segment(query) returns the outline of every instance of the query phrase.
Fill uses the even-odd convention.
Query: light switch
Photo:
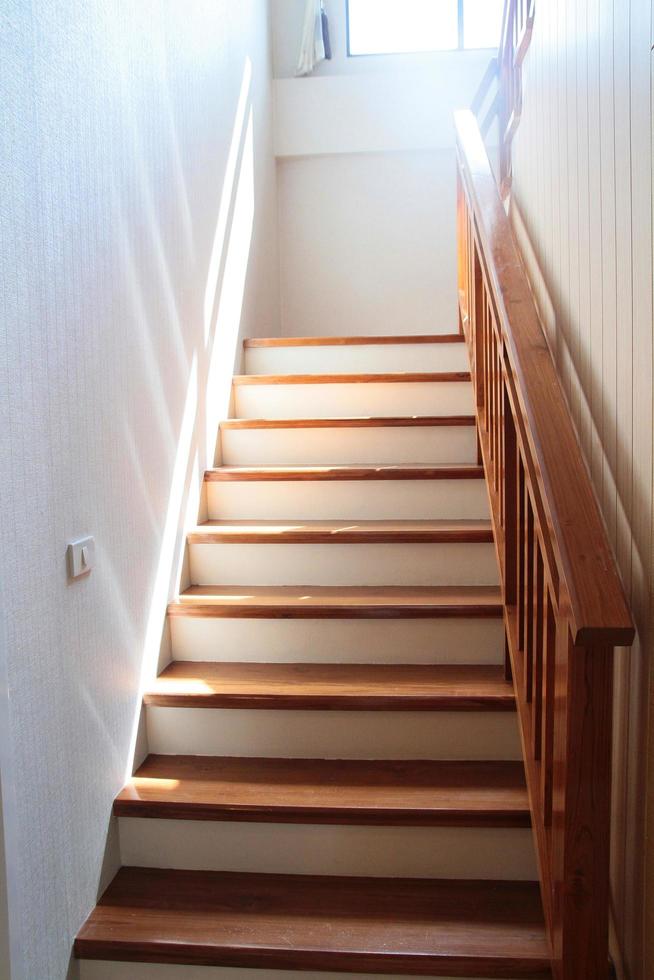
[[[93,537],[86,537],[73,542],[69,543],[67,550],[69,574],[71,578],[77,578],[90,572],[93,568],[95,552],[95,543]]]

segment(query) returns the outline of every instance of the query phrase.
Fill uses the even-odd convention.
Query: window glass
[[[464,48],[492,48],[499,47],[504,0],[464,0],[463,14],[464,24]]]
[[[446,49],[456,49],[458,45],[458,9],[457,0],[349,0],[349,53],[353,55],[421,52]]]

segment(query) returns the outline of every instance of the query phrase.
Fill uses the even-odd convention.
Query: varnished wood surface
[[[417,975],[544,979],[550,976],[538,888],[535,883],[265,875],[122,868],[78,934],[74,949],[78,958],[221,966],[403,973]]]
[[[381,384],[470,382],[470,373],[462,372],[412,372],[390,373],[291,374],[285,375],[274,374],[262,375],[234,375],[233,380],[234,386],[280,385],[347,384],[376,383]]]
[[[452,334],[421,335],[401,335],[343,336],[297,337],[248,338],[243,341],[244,348],[261,348],[319,346],[385,345],[431,344],[463,342],[463,338],[459,333]]]
[[[242,418],[225,420],[220,423],[221,430],[262,429],[283,429],[358,428],[423,427],[455,427],[475,425],[475,416],[398,416],[394,417],[374,416],[318,418],[296,418],[284,419],[266,418],[252,419]]]
[[[529,810],[523,765],[515,762],[381,761],[210,757],[150,755],[118,796],[113,807],[116,816],[176,819],[256,821],[411,826],[530,826]]]
[[[438,480],[483,479],[483,467],[475,465],[403,466],[386,465],[372,466],[341,465],[337,466],[308,466],[304,467],[292,466],[266,467],[222,466],[205,471],[205,482],[234,481],[354,481],[377,480]]]
[[[634,637],[634,626],[599,509],[581,453],[568,408],[529,285],[474,116],[468,110],[455,114],[461,175],[486,264],[491,292],[498,312],[504,347],[503,354],[510,366],[511,394],[519,416],[517,426],[529,448],[533,470],[534,488],[543,511],[551,545],[570,608],[570,624],[575,644],[630,645]]]
[[[305,543],[310,544],[349,543],[353,544],[388,543],[492,543],[493,539],[490,521],[437,521],[356,521],[352,522],[334,521],[311,521],[294,523],[286,521],[207,521],[188,534],[187,541],[193,544],[229,543],[236,544],[249,543],[256,544]]]
[[[349,587],[315,586],[191,586],[168,606],[168,615],[235,618],[359,618],[363,619],[386,618],[497,618],[503,615],[500,589],[493,587]]]
[[[494,666],[351,664],[195,662],[173,661],[158,677],[144,696],[145,704],[172,707],[276,708],[338,710],[386,710],[513,711],[515,707],[513,687],[505,681],[503,667]]]
[[[504,587],[506,634],[515,689],[547,932],[552,946],[552,968],[556,980],[594,980],[607,973],[610,898],[609,894],[613,646],[631,643],[633,625],[571,417],[522,264],[476,124],[469,113],[458,115],[460,283],[461,310],[474,372],[480,442]]]

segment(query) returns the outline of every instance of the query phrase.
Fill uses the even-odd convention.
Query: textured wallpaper
[[[201,472],[211,460],[217,420],[226,410],[239,335],[278,332],[274,172],[270,135],[270,76],[267,4],[259,0],[5,0],[0,7],[0,87],[2,91],[0,229],[0,515],[8,696],[1,706],[10,737],[4,759],[5,814],[13,870],[12,920],[20,953],[15,980],[63,980],[69,968],[72,937],[96,898],[101,876],[116,867],[110,816],[112,800],[126,775],[138,712],[139,684],[159,643],[166,600],[173,592],[185,521],[196,506]],[[95,535],[97,567],[84,581],[67,582],[65,552],[67,541],[86,534]]]

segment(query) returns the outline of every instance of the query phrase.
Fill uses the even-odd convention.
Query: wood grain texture
[[[336,466],[308,466],[304,467],[290,466],[266,467],[223,466],[205,471],[205,482],[238,481],[355,481],[378,480],[440,480],[483,479],[483,467],[474,465],[404,466],[385,465],[373,466],[340,465]]]
[[[543,525],[548,527],[557,567],[570,607],[570,619],[575,643],[605,643],[629,645],[634,639],[634,626],[614,559],[546,338],[479,131],[471,112],[456,113],[457,136],[462,177],[484,260],[494,307],[498,312],[505,360],[513,387],[514,404],[530,453],[535,490],[544,514]]]
[[[344,543],[356,544],[377,543],[493,543],[493,538],[490,521],[438,521],[367,521],[353,522],[331,521],[285,522],[273,521],[207,521],[188,534],[187,539],[190,544],[229,543],[233,544],[252,543],[256,544],[309,543],[335,544]]]
[[[613,646],[633,640],[633,625],[567,404],[478,130],[469,112],[457,115],[460,178],[459,182],[460,284],[461,307],[476,383],[479,434],[506,601],[505,622],[535,836],[547,931],[552,945],[552,967],[555,980],[594,980],[607,972],[609,923],[610,795]]]
[[[459,333],[452,334],[424,335],[332,336],[300,337],[247,338],[242,342],[245,349],[257,348],[318,346],[389,345],[460,343],[464,340]]]
[[[510,762],[380,761],[253,758],[229,758],[150,755],[115,800],[114,812],[116,816],[173,819],[255,821],[410,826],[475,826],[518,827],[529,826],[530,820],[523,764]]]
[[[384,587],[289,586],[285,587],[191,586],[167,607],[169,616],[183,616],[237,618],[365,619],[406,618],[499,618],[503,612],[500,589],[492,587]]]
[[[403,973],[415,975],[503,978],[546,978],[550,976],[537,884],[526,882],[432,881],[428,880],[266,875],[122,868],[76,937],[75,950],[77,958],[223,966]]]
[[[170,707],[350,710],[379,710],[514,711],[515,707],[513,687],[505,681],[503,667],[485,666],[380,664],[236,663],[174,661],[163,671],[144,695],[144,704]]]
[[[474,426],[476,421],[474,416],[414,416],[370,417],[299,418],[285,419],[262,418],[256,419],[229,419],[220,423],[221,430],[262,429],[284,429],[357,428],[428,427],[447,427]]]
[[[351,384],[393,384],[470,382],[470,372],[458,372],[425,372],[377,373],[303,374],[235,375],[232,382],[236,386],[297,385]]]

